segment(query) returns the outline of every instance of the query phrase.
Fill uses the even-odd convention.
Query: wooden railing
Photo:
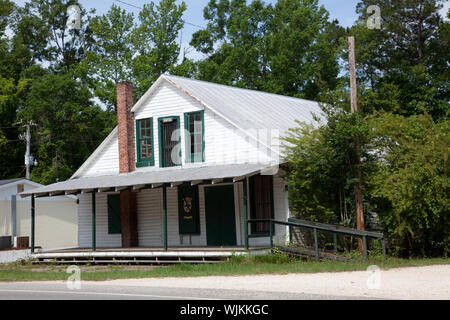
[[[383,256],[386,254],[385,241],[383,233],[370,231],[360,230],[341,226],[315,222],[293,218],[289,218],[287,222],[271,219],[248,219],[249,224],[261,222],[270,222],[270,229],[268,234],[257,234],[255,235],[249,234],[247,238],[263,237],[261,236],[270,237],[270,244],[271,248],[274,248],[273,238],[274,236],[275,225],[283,225],[289,227],[289,232],[290,242],[292,242],[292,228],[295,227],[305,229],[312,230],[314,235],[314,255],[317,261],[320,259],[321,255],[319,251],[318,234],[319,231],[333,234],[334,249],[334,253],[337,253],[337,235],[343,235],[352,236],[357,238],[361,238],[363,242],[363,256],[366,261],[368,256],[367,249],[367,241],[369,238],[380,239],[381,243]],[[277,246],[275,247],[283,249],[283,246]]]

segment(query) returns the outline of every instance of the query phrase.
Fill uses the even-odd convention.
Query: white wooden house
[[[313,115],[321,113],[317,102],[166,75],[162,75],[133,107],[132,84],[125,82],[118,84],[118,125],[69,180],[23,193],[22,196],[43,197],[70,194],[78,194],[78,247],[83,248],[146,248],[235,247],[269,246],[269,222],[252,222],[251,220],[272,219],[286,221],[289,215],[287,188],[278,165],[283,163],[279,138],[286,135],[288,129],[296,126],[296,120],[312,123]],[[287,235],[287,228],[278,225],[274,231],[276,241],[284,241]]]

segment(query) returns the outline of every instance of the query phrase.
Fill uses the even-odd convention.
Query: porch
[[[247,249],[241,246],[237,247],[214,247],[202,246],[200,247],[174,247],[167,250],[160,247],[145,248],[141,247],[133,248],[98,248],[94,251],[90,248],[78,248],[59,250],[54,250],[43,252],[35,252],[33,255],[34,263],[38,264],[41,263],[76,264],[148,264],[152,265],[167,264],[192,263],[217,263],[229,260],[231,256],[248,255],[260,255],[270,253],[270,248],[261,246],[250,247]]]
[[[252,179],[268,168],[257,164],[210,166],[183,168],[174,168],[155,171],[70,180],[34,190],[21,196],[31,196],[31,249],[37,262],[57,261],[63,263],[187,263],[224,261],[234,254],[265,254],[270,246],[270,236],[267,223],[260,222],[255,228],[249,221],[256,206],[265,215],[259,218],[271,218],[271,214],[277,219],[286,221],[288,217],[288,205],[285,187],[281,175],[264,180],[268,186],[263,189],[254,187]],[[35,252],[34,217],[34,202],[36,197],[50,197],[62,194],[73,194],[78,196],[78,248],[43,252]],[[275,233],[281,237],[286,238],[286,227],[281,226]],[[252,202],[251,193],[258,193],[258,200]],[[109,214],[119,211],[115,219]],[[113,208],[116,200],[116,209]]]

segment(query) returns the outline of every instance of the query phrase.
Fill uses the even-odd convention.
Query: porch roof
[[[141,171],[124,174],[101,176],[96,176],[73,179],[22,192],[19,196],[24,197],[34,195],[39,197],[44,196],[57,196],[63,194],[72,194],[90,192],[95,191],[104,192],[113,190],[118,191],[131,187],[137,190],[148,187],[157,187],[163,184],[177,184],[185,182],[200,183],[203,181],[220,182],[221,179],[225,179],[232,178],[234,182],[241,180],[248,176],[254,175],[261,171],[270,170],[271,167],[266,164],[235,164],[194,167],[179,167],[162,169],[143,172]]]

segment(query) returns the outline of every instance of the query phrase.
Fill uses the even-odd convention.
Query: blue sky
[[[342,26],[351,26],[357,18],[356,11],[356,6],[359,0],[319,0],[320,4],[324,6],[329,11],[331,19],[338,19]],[[141,7],[146,3],[150,2],[150,0],[79,0],[86,9],[96,9],[97,14],[101,14],[106,13],[113,3],[130,12],[134,12],[135,18],[140,10],[135,7]],[[185,22],[201,26],[205,26],[205,22],[203,18],[203,9],[210,0],[184,0],[187,5],[187,9],[184,15]],[[183,47],[188,47],[192,34],[199,29],[186,23],[182,33],[183,41]],[[195,59],[201,58],[201,55],[194,52],[191,52],[188,56]],[[443,13],[449,9],[450,1],[447,1],[443,10]],[[27,0],[16,0],[15,3],[22,6]],[[266,2],[275,3],[277,0],[266,0]],[[153,2],[157,2],[160,0],[156,0]],[[177,0],[180,4],[181,0]]]
[[[330,17],[333,19],[338,19],[341,25],[346,26],[351,26],[356,19],[356,5],[359,0],[319,0],[322,5],[330,12]],[[146,3],[151,2],[148,0],[122,0],[118,1],[112,0],[79,0],[85,8],[89,8],[96,9],[98,15],[107,12],[110,7],[113,3],[130,12],[133,12],[137,18],[139,9],[132,6],[141,7]],[[205,22],[203,18],[203,10],[210,0],[185,0],[187,7],[184,17],[185,21],[189,23],[201,26],[205,26]],[[189,24],[185,24],[182,36],[183,47],[188,47],[193,33],[199,29]],[[202,58],[202,54],[191,51],[187,56],[194,59],[198,59]],[[266,0],[267,3],[275,3],[277,0]],[[181,3],[181,0],[176,1]]]
[[[320,0],[320,3],[329,11],[332,18],[337,18],[341,24],[346,26],[351,25],[356,18],[355,8],[359,0]],[[202,26],[205,24],[203,18],[203,9],[210,0],[184,0],[187,5],[187,10],[184,16],[186,21]],[[114,0],[81,0],[80,2],[87,8],[95,8],[99,14],[106,12],[113,2],[114,3],[131,12],[138,13],[139,9],[133,7]],[[144,4],[149,2],[149,0],[124,0],[124,2],[140,7]],[[187,25],[185,28],[185,32],[190,35],[195,32],[194,28]],[[275,3],[277,0],[266,0],[266,2]]]

